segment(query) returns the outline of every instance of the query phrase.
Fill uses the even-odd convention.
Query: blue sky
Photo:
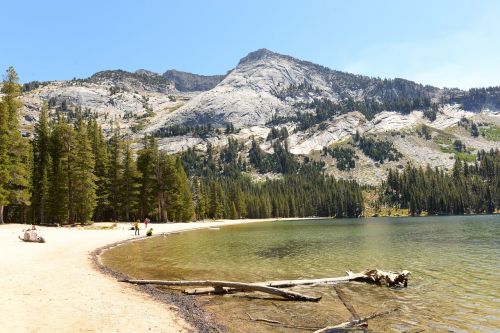
[[[431,85],[466,88],[481,86],[500,85],[500,1],[491,0],[459,1],[438,0],[432,1],[382,1],[261,0],[243,1],[216,0],[152,1],[106,0],[42,1],[30,0],[20,1],[0,0],[0,23],[3,27],[0,42],[0,70],[13,65],[19,73],[21,81],[70,79],[74,77],[86,77],[99,70],[120,68],[131,71],[142,68],[160,72],[173,68],[201,74],[221,74],[234,67],[248,52],[264,48],[340,70],[380,77],[401,77]]]

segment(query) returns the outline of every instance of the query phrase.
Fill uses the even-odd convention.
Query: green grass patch
[[[480,131],[481,135],[483,135],[486,139],[491,141],[495,141],[499,142],[500,140],[500,127],[492,126],[493,127],[485,128],[481,128]]]
[[[454,154],[454,158],[460,160],[467,162],[472,162],[476,161],[476,155],[471,153],[472,150],[468,149],[467,150],[466,152],[460,152],[456,150],[455,150],[453,146],[445,145],[447,146],[441,146],[441,151],[445,153]]]
[[[468,152],[455,152],[455,159],[461,160],[467,162],[472,162],[476,161],[476,156],[475,154],[471,154]]]
[[[183,103],[179,103],[169,108],[166,109],[170,112],[174,112],[175,111],[184,105]]]
[[[448,135],[441,133],[433,137],[434,142],[438,144],[445,145],[451,145],[452,143],[452,135]]]
[[[451,146],[447,145],[445,146],[441,146],[440,148],[442,152],[447,153],[453,154],[457,151]]]

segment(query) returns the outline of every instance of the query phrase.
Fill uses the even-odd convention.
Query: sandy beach
[[[0,284],[2,288],[0,306],[1,332],[186,332],[192,329],[178,312],[176,307],[156,300],[133,286],[121,283],[111,276],[99,272],[94,265],[91,253],[96,249],[117,242],[137,238],[132,230],[127,230],[130,224],[122,223],[116,229],[102,230],[91,230],[80,228],[71,228],[39,227],[46,243],[25,243],[17,238],[28,225],[14,224],[0,225]],[[255,221],[241,221],[201,222],[152,225],[155,233],[172,232]],[[141,230],[142,236],[146,232]]]

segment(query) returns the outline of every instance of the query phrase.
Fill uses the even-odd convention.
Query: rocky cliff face
[[[288,116],[296,112],[298,103],[311,102],[315,99],[325,99],[336,102],[348,99],[362,101],[368,98],[375,101],[390,100],[398,100],[409,98],[427,97],[437,100],[442,94],[442,90],[429,86],[425,86],[401,79],[385,80],[331,70],[325,67],[269,51],[262,49],[251,53],[242,59],[236,67],[214,88],[198,95],[172,115],[165,115],[164,119],[157,119],[157,128],[167,123],[173,123],[193,125],[210,122],[219,127],[230,121],[239,127],[267,124],[274,116]]]

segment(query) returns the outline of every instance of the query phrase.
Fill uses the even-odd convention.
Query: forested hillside
[[[231,123],[226,123],[225,129],[202,125],[188,126],[172,125],[135,140],[122,132],[117,120],[112,123],[108,135],[103,132],[97,114],[81,107],[69,108],[57,107],[54,112],[49,112],[49,102],[42,105],[31,139],[22,136],[18,119],[22,104],[20,99],[23,89],[13,68],[9,68],[2,86],[0,108],[0,220],[46,224],[72,224],[93,221],[130,221],[147,217],[155,221],[189,221],[198,219],[292,217],[320,216],[329,217],[361,217],[367,203],[363,192],[375,188],[361,185],[354,180],[337,179],[327,172],[325,157],[334,158],[338,170],[348,172],[367,159],[379,166],[400,161],[404,156],[391,141],[368,134],[353,133],[347,146],[323,147],[320,157],[292,154],[290,148],[290,133],[286,126],[271,128],[263,138],[250,137],[249,143],[239,139],[239,130]],[[387,179],[378,189],[381,194],[375,204],[408,209],[411,214],[443,214],[492,213],[500,208],[500,154],[498,150],[472,152],[462,141],[456,139],[450,149],[452,134],[422,126],[417,135],[426,141],[435,140],[444,152],[454,148],[456,161],[451,173],[439,167],[422,168],[411,163],[390,170]],[[331,114],[342,114],[365,106],[368,114],[374,111],[372,102],[335,104],[330,101],[316,99],[307,107],[316,109],[315,113],[296,113],[296,131],[305,130],[329,118]],[[212,135],[226,135],[226,144],[214,146],[208,140],[204,148],[188,148],[177,154],[168,154],[160,148],[157,136],[166,137],[189,134],[205,138]],[[119,80],[123,75],[145,89],[153,89],[158,79],[165,89],[171,89],[166,79],[146,73],[133,74],[117,71],[99,73],[92,80]],[[473,138],[491,136],[495,139],[495,127],[482,127],[462,117],[457,128]],[[477,101],[485,94],[491,95],[488,100],[494,103],[496,90],[481,90],[459,98]],[[428,99],[406,100],[410,109],[417,107],[433,109]],[[280,123],[285,119],[274,118],[273,123]],[[37,89],[25,85],[24,90]]]

